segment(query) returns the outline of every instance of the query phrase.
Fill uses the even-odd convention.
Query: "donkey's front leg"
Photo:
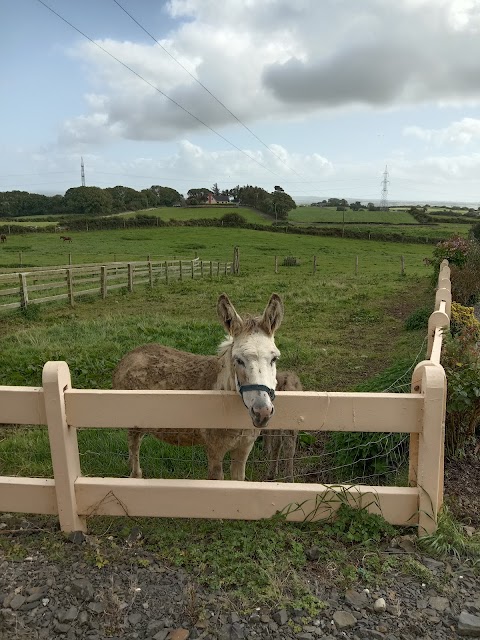
[[[130,477],[135,478],[142,478],[142,471],[140,465],[140,456],[139,458],[141,444],[144,434],[140,429],[128,429],[129,462],[130,470]]]
[[[216,432],[210,433],[204,437],[206,441],[205,443],[208,461],[208,480],[224,480],[223,461],[227,451],[228,451],[228,440],[226,443],[221,433]]]
[[[243,432],[239,438],[239,442],[231,451],[231,479],[243,481],[245,480],[245,472],[246,462],[257,438],[260,432],[258,429],[253,432]]]

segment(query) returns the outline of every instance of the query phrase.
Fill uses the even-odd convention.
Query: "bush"
[[[228,213],[222,216],[221,220],[224,226],[229,226],[236,227],[245,225],[247,221],[245,217],[239,213],[231,212],[233,213]]]
[[[474,308],[461,305],[457,302],[452,302],[450,331],[453,337],[459,335],[465,330],[472,331],[473,335],[476,335],[477,341],[480,337],[480,323],[476,318],[474,312]]]
[[[282,262],[282,266],[300,266],[300,262],[296,257],[290,256],[288,256],[284,258]]]
[[[454,236],[444,241],[439,242],[433,252],[435,264],[439,267],[440,263],[446,258],[449,262],[450,266],[454,265],[459,267],[463,267],[467,260],[468,253],[472,248],[472,242],[458,236]]]
[[[476,242],[472,242],[465,260],[462,266],[452,266],[451,273],[452,297],[458,302],[464,305],[470,306],[476,303],[480,298],[480,280],[479,276],[480,270],[480,245]]]
[[[429,317],[431,313],[431,309],[424,307],[414,310],[405,321],[405,327],[406,331],[423,329],[426,331],[427,330]]]
[[[480,420],[480,348],[478,342],[478,326],[464,326],[457,335],[446,335],[444,343],[442,361],[448,381],[447,394],[447,405],[445,429],[445,450],[447,457],[461,457],[465,454],[468,447],[475,444],[476,430]]]

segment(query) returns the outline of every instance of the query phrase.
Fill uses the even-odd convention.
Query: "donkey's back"
[[[156,343],[152,343],[136,348],[125,355],[114,370],[112,383],[114,389],[124,389],[173,390],[177,389],[194,390],[206,390],[215,388],[219,370],[218,358],[214,356],[206,356],[189,353]]]

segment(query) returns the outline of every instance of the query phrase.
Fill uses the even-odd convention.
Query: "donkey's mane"
[[[262,318],[258,316],[245,315],[242,319],[243,328],[240,335],[245,334],[250,334],[256,331],[261,330],[261,322]],[[218,348],[218,355],[221,356],[225,355],[228,350],[231,346],[233,342],[233,336],[227,335]]]

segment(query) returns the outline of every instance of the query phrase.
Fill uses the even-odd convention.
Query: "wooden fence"
[[[0,274],[0,309],[26,308],[30,304],[35,304],[66,299],[73,307],[76,297],[94,294],[107,298],[108,291],[123,288],[133,291],[136,285],[146,284],[151,287],[160,282],[167,283],[172,280],[199,278],[233,274],[239,272],[238,252],[234,252],[234,262],[207,261],[197,258],[190,260],[178,260],[123,262],[114,262],[103,264],[93,264],[57,267],[10,273]]]
[[[309,431],[340,431],[410,433],[410,482],[408,487],[354,486],[226,481],[83,477],[81,472],[76,428],[153,428],[250,429],[252,424],[238,394],[224,391],[156,391],[84,390],[72,388],[69,369],[65,362],[47,362],[44,368],[42,388],[0,387],[0,423],[47,425],[55,479],[0,477],[0,511],[58,515],[62,531],[86,530],[86,516],[98,515],[244,519],[268,518],[278,512],[285,512],[289,520],[321,519],[332,515],[340,503],[339,493],[354,506],[367,508],[372,512],[380,513],[394,525],[418,525],[419,534],[435,531],[437,514],[443,500],[443,456],[446,392],[446,378],[440,359],[443,327],[449,326],[451,296],[448,264],[443,263],[440,274],[435,306],[428,327],[428,359],[418,364],[413,373],[411,393],[279,392],[276,401],[276,413],[270,428]]]

